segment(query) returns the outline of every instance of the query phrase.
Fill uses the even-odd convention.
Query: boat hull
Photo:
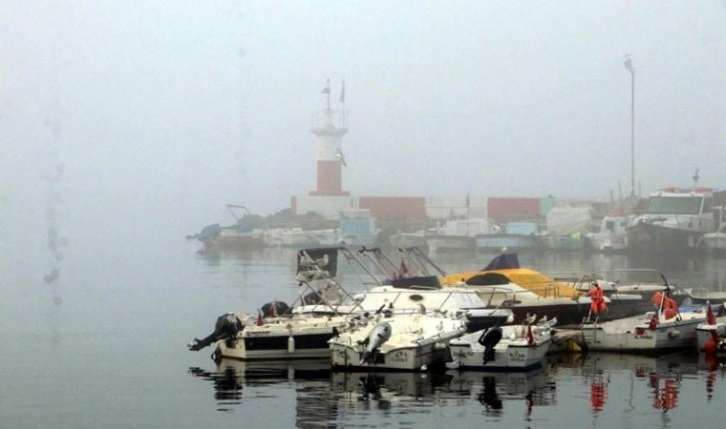
[[[726,354],[726,344],[723,344],[723,340],[726,339],[726,320],[722,319],[720,322],[714,325],[710,325],[704,322],[698,325],[696,329],[697,347],[699,351],[704,351],[704,347],[707,341],[713,337],[712,333],[714,332],[717,334],[720,341],[717,345],[717,353],[722,354]]]
[[[720,255],[726,255],[726,233],[722,232],[717,232],[713,233],[704,234],[701,238],[701,243],[698,245],[702,247],[708,252]]]
[[[426,237],[426,244],[430,252],[436,253],[445,252],[473,252],[476,248],[476,242],[474,238],[475,237],[450,235],[430,235]]]
[[[202,241],[204,252],[209,252],[217,250],[222,251],[228,251],[254,249],[260,249],[265,247],[265,244],[261,236],[249,234],[250,235],[240,234],[230,234],[214,237],[210,237]]]
[[[550,347],[552,341],[548,338],[531,346],[525,342],[511,343],[504,341],[495,347],[495,358],[483,364],[484,347],[475,342],[452,341],[449,346],[452,358],[458,365],[459,369],[481,370],[488,371],[527,371],[541,367],[542,362]]]
[[[528,251],[537,251],[542,249],[542,244],[539,238],[533,235],[507,234],[487,234],[485,235],[479,235],[475,237],[476,245],[476,250],[480,252],[499,252],[503,250],[521,252]]]
[[[361,362],[365,353],[365,347],[356,344],[348,345],[337,342],[331,342],[329,351],[332,367],[339,369],[395,370],[410,371],[420,371],[424,366],[429,367],[441,366],[450,360],[449,351],[445,345],[431,344],[420,346],[404,346],[395,348],[377,353],[375,362],[369,364]]]
[[[638,222],[627,229],[628,243],[628,251],[635,254],[673,254],[685,252],[691,252],[697,249],[700,239],[704,233],[703,231],[684,229],[671,228],[648,222]]]
[[[227,358],[247,360],[315,359],[325,358],[329,356],[329,350],[328,341],[341,330],[345,329],[345,318],[340,318],[336,321],[321,317],[321,321],[297,322],[283,322],[277,325],[258,327],[247,327],[232,338],[218,341],[216,351],[218,358]]]

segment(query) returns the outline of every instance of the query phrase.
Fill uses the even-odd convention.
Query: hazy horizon
[[[252,212],[266,216],[289,206],[291,195],[305,195],[315,188],[316,138],[310,131],[312,114],[326,107],[322,88],[330,77],[333,107],[340,110],[338,95],[344,78],[350,131],[342,141],[348,167],[343,169],[343,187],[354,195],[507,196],[605,197],[630,192],[631,75],[622,62],[628,53],[636,71],[636,188],[644,193],[665,186],[688,186],[698,166],[702,186],[724,186],[722,149],[726,140],[723,102],[726,86],[726,0],[697,1],[499,2],[228,2],[174,3],[142,1],[68,4],[9,1],[0,6],[0,72],[1,206],[6,230],[16,223],[46,230],[48,206],[58,208],[68,222],[96,225],[118,217],[144,218],[150,231],[157,223],[175,222],[181,230],[231,219],[223,207],[228,203],[246,204]]]

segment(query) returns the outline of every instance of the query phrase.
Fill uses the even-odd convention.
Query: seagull
[[[338,148],[337,150],[336,148],[336,157],[340,160],[341,164],[345,167],[347,167],[347,165],[342,151]]]

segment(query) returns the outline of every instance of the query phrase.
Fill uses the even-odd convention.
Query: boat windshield
[[[695,215],[700,213],[701,203],[704,197],[683,197],[661,196],[654,196],[649,199],[648,209],[647,212],[651,214],[680,214],[684,215],[689,214]]]

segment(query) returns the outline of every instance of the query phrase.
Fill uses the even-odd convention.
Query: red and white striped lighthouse
[[[330,105],[330,79],[328,78],[326,86],[321,92],[327,96],[327,107],[323,112],[314,113],[312,131],[318,138],[317,163],[317,190],[309,192],[312,196],[350,196],[349,192],[342,190],[342,167],[346,165],[341,147],[342,143],[342,138],[348,131],[344,109],[338,112],[332,109]],[[343,82],[340,95],[340,103],[344,106],[345,98],[345,87]]]

